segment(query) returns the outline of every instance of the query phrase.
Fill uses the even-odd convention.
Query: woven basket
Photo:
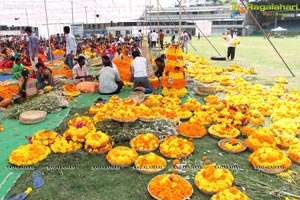
[[[226,139],[223,139],[218,142],[218,144],[219,148],[220,148],[224,151],[230,153],[239,153],[245,151],[247,148],[247,146],[244,141],[240,140],[239,139],[239,143],[240,141],[243,147],[242,149],[236,151],[227,149],[221,146],[221,143],[224,142],[228,141],[227,137]]]
[[[216,92],[216,88],[215,87],[203,86],[198,86],[194,88],[195,95],[196,94],[197,94],[201,96],[206,96],[212,94],[214,94]]]
[[[140,91],[135,91],[137,92],[132,92],[128,97],[134,100],[139,103],[142,103],[145,99],[145,94],[144,93]]]
[[[31,110],[33,111],[26,111],[20,114],[19,119],[20,123],[25,124],[35,124],[45,120],[47,113],[48,112],[36,110]]]
[[[300,160],[297,160],[293,158],[290,156],[289,157],[295,164],[300,165]]]

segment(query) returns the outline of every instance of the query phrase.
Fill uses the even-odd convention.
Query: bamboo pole
[[[261,26],[253,14],[251,10],[247,9],[247,7],[244,2],[244,0],[240,0],[240,1],[247,10],[252,19],[254,20],[256,24],[263,33],[265,37],[271,45],[278,55],[282,61],[293,77],[295,77],[295,75],[294,74],[285,61],[275,46],[269,38],[266,33]]]
[[[46,0],[44,0],[44,5],[46,17],[47,32],[48,36],[49,48],[50,56],[50,60],[52,60],[52,52],[50,39],[49,28],[48,17],[47,13],[47,9]]]

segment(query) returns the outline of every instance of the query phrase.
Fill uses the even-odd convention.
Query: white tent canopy
[[[283,28],[279,26],[279,27],[272,29],[271,28],[271,32],[274,32],[274,36],[275,38],[279,38],[285,36],[287,36],[287,29]]]
[[[270,30],[273,32],[284,32],[288,30],[284,28],[283,28],[279,26],[279,27],[272,29]]]

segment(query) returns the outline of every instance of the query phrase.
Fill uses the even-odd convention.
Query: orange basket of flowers
[[[218,142],[218,146],[224,151],[230,153],[239,153],[245,151],[247,148],[247,146],[244,141],[238,139],[230,138],[226,138],[224,139],[223,139]]]

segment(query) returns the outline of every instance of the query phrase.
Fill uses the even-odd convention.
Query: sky
[[[178,0],[104,0],[0,0],[0,25],[18,26],[22,25],[38,26],[46,23],[46,15],[44,2],[46,2],[48,23],[52,24],[67,23],[83,23],[108,22],[116,20],[116,21],[126,19],[136,19],[141,16],[147,5],[151,5],[158,6],[157,2],[164,7],[175,3]],[[73,17],[72,14],[72,4],[73,6]],[[98,13],[99,17],[95,17]]]

